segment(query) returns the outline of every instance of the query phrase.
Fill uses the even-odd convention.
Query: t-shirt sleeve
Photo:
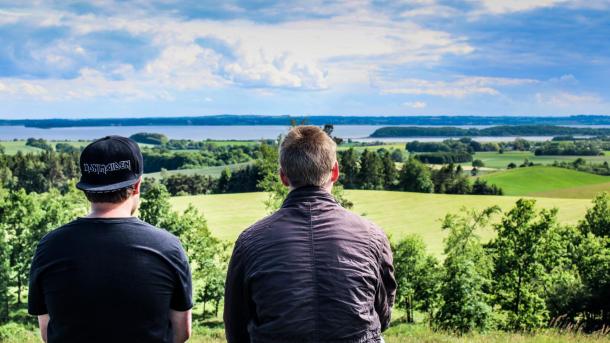
[[[177,311],[187,311],[193,307],[192,296],[192,281],[190,268],[188,259],[181,245],[178,243],[177,251],[176,274],[176,278],[170,304],[170,309]]]
[[[28,295],[28,313],[32,315],[43,315],[48,313],[48,311],[44,297],[44,293],[42,287],[41,273],[42,263],[41,249],[39,244],[37,249],[30,268],[29,286]]]

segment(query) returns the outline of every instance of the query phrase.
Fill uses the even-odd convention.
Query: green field
[[[26,140],[19,140],[15,141],[0,141],[0,145],[5,148],[5,153],[10,155],[15,154],[20,150],[24,153],[33,152],[42,152],[43,150],[39,148],[28,146],[26,144]],[[234,145],[241,146],[250,146],[259,144],[258,141],[227,140],[226,140],[211,140],[205,142],[220,146]],[[83,147],[90,143],[89,141],[48,141],[48,143],[54,147],[58,143],[66,143],[78,147]],[[150,148],[156,145],[148,144],[138,143],[141,148]],[[176,152],[181,151],[191,152],[197,150],[171,150]]]
[[[245,163],[240,163],[228,165],[220,166],[207,167],[187,169],[183,169],[164,171],[168,175],[177,174],[196,175],[194,174],[204,175],[208,175],[216,178],[220,176],[223,170],[228,167],[232,171],[243,168],[252,163],[253,162],[243,162]],[[157,172],[151,173],[144,174],[144,177],[151,177],[159,179],[161,176],[162,172]]]
[[[445,234],[440,227],[440,220],[448,213],[455,213],[461,211],[463,207],[481,209],[489,206],[498,205],[505,211],[513,206],[518,197],[432,194],[382,191],[345,190],[347,198],[354,202],[354,212],[365,216],[380,226],[394,239],[398,239],[410,233],[415,233],[422,236],[430,252],[440,256],[442,252],[442,245]],[[233,240],[247,227],[266,215],[263,201],[266,197],[266,193],[242,193],[232,194],[203,195],[174,197],[171,201],[175,209],[183,210],[191,203],[203,212],[214,235],[222,239]],[[558,207],[560,222],[574,224],[583,218],[585,211],[590,205],[590,199],[581,199],[536,198],[538,205],[547,208]],[[485,240],[491,238],[493,233],[489,231],[480,233]]]
[[[356,151],[363,152],[366,148],[370,151],[375,151],[379,149],[384,148],[388,150],[398,149],[403,151],[406,153],[405,147],[405,143],[395,143],[379,144],[367,146],[362,146],[358,144],[350,143],[344,143],[339,145],[337,149],[339,151],[347,150],[352,148]]]
[[[578,158],[582,158],[589,162],[602,163],[607,160],[610,164],[610,152],[606,152],[604,156],[536,156],[533,152],[527,151],[510,151],[502,154],[495,152],[476,152],[473,159],[479,159],[483,161],[486,167],[502,169],[506,168],[508,164],[512,162],[519,166],[526,158],[531,162],[538,164],[551,164],[555,161],[573,161]],[[470,165],[470,163],[464,163],[464,165]]]
[[[547,166],[534,166],[536,167],[518,168],[509,170],[490,173],[482,176],[481,178],[502,188],[505,195],[558,197],[563,198],[591,198],[597,193],[604,191],[610,191],[610,177],[577,171],[569,169]],[[580,187],[584,187],[584,191],[579,191]]]

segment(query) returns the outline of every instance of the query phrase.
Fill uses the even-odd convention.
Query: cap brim
[[[108,185],[95,185],[82,182],[78,182],[75,187],[79,189],[88,192],[108,192],[125,188],[132,185],[136,183],[140,178],[138,178],[117,183]]]

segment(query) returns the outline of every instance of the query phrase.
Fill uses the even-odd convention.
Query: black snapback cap
[[[127,187],[136,183],[143,173],[143,157],[141,152],[137,143],[128,138],[119,136],[107,136],[90,143],[82,152],[80,158],[81,180],[75,185],[78,189],[89,192],[109,192]]]

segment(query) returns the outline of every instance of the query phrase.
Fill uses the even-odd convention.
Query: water
[[[182,139],[203,140],[207,139],[218,140],[252,140],[277,138],[281,134],[285,134],[289,128],[288,126],[119,126],[97,127],[76,127],[43,129],[19,126],[0,126],[0,140],[25,139],[32,137],[50,140],[89,140],[109,135],[117,135],[128,136],[140,132],[148,132],[161,133],[173,139]],[[360,138],[367,137],[377,129],[384,126],[362,125],[335,126],[334,135],[344,138]]]
[[[285,134],[289,128],[288,126],[133,126],[75,127],[42,129],[20,126],[0,126],[0,140],[26,139],[31,137],[49,140],[90,140],[108,135],[115,135],[128,136],[140,132],[147,132],[162,133],[172,139],[210,140],[252,140],[277,138],[281,134]],[[424,142],[436,142],[441,141],[450,137],[421,137],[399,138],[370,138],[369,136],[377,129],[386,125],[335,125],[333,134],[344,139],[350,139],[363,142],[405,142],[417,140]],[[511,141],[519,137],[513,136],[507,137],[476,137],[476,141],[487,142]],[[525,137],[531,141],[544,141],[552,139],[552,136]],[[463,128],[484,128],[489,126],[455,126]]]

